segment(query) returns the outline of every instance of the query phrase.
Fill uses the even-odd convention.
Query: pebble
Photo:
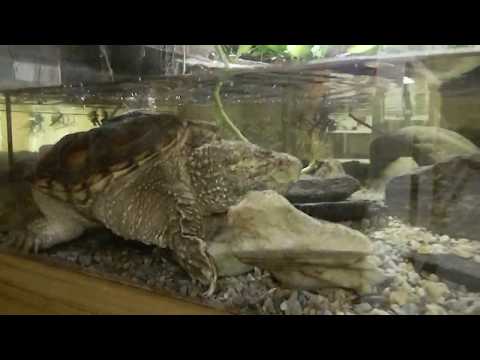
[[[450,239],[448,235],[443,235],[439,237],[439,242],[442,243],[448,242]]]
[[[421,286],[415,288],[415,291],[418,296],[418,297],[422,298],[426,296],[426,292]]]
[[[320,309],[322,308],[324,303],[327,302],[327,299],[320,295],[310,297],[307,303],[307,305],[315,309]]]
[[[263,310],[268,314],[272,314],[276,313],[276,310],[273,301],[269,296],[265,301],[263,305]]]
[[[377,309],[373,309],[372,311],[367,314],[370,315],[392,315],[388,312],[383,310]]]
[[[403,315],[414,315],[419,314],[419,308],[417,304],[412,303],[408,303],[401,306],[400,307],[400,314]]]
[[[181,295],[186,297],[188,294],[188,287],[186,285],[182,285],[184,286],[181,286],[179,291]]]
[[[468,300],[460,299],[459,300],[455,299],[451,299],[451,300],[446,301],[444,305],[447,309],[452,311],[456,313],[466,313],[468,306],[469,301]]]
[[[80,255],[78,258],[80,265],[85,266],[90,266],[92,263],[92,256],[90,255]]]
[[[447,249],[443,246],[440,244],[433,244],[431,247],[431,252],[434,253],[438,254],[442,253],[446,253],[447,251]]]
[[[446,315],[448,314],[445,309],[441,306],[440,305],[431,303],[432,304],[427,304],[426,307],[427,311],[426,311],[425,315]]]
[[[420,276],[414,271],[409,271],[407,275],[408,281],[409,283],[413,285],[417,284],[420,280]]]
[[[361,299],[362,302],[368,303],[372,305],[373,306],[384,306],[386,303],[387,302],[385,297],[380,295],[369,295],[367,296],[363,296]]]
[[[470,246],[460,245],[452,249],[452,253],[463,258],[469,258],[473,257],[472,249]]]
[[[389,296],[389,300],[391,304],[395,304],[402,305],[406,304],[409,300],[409,292],[407,289],[403,288],[398,288],[400,289],[390,292]]]
[[[219,279],[216,292],[211,300],[215,304],[221,304],[239,308],[240,313],[310,315],[354,314],[377,315],[411,315],[425,313],[433,315],[454,314],[480,314],[480,295],[468,292],[465,286],[448,284],[433,274],[417,273],[407,258],[408,254],[415,248],[436,253],[466,252],[472,253],[471,260],[480,263],[480,246],[467,239],[453,239],[446,236],[433,235],[422,228],[412,228],[393,218],[380,217],[385,222],[382,226],[389,225],[380,231],[375,221],[362,223],[364,233],[372,239],[373,251],[373,263],[383,270],[388,279],[371,292],[362,296],[343,290],[326,289],[319,291],[296,291],[280,288],[278,283],[267,271],[257,268],[245,275]],[[141,283],[153,288],[157,287],[177,292],[181,295],[196,298],[204,293],[205,288],[190,280],[186,274],[166,256],[165,251],[157,251],[151,247],[144,250],[125,244],[113,244],[103,243],[99,247],[95,241],[84,243],[61,244],[58,250],[54,249],[50,253],[58,258],[68,259],[97,270],[117,274],[122,274],[129,279],[136,279]]]
[[[370,312],[372,310],[372,306],[368,303],[360,303],[362,304],[355,305],[353,308],[354,311],[360,314],[362,314]]]
[[[371,220],[367,218],[364,218],[363,220],[362,218],[361,225],[363,229],[367,229],[371,227]]]
[[[480,301],[477,301],[472,305],[467,308],[465,312],[468,315],[480,315]]]
[[[422,284],[424,289],[425,289],[427,296],[429,300],[435,303],[439,303],[440,298],[447,296],[450,292],[447,286],[444,284],[440,282],[435,282],[426,280]]]

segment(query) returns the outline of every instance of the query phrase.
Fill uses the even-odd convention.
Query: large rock
[[[323,179],[315,176],[306,175],[302,175],[299,180],[292,184],[288,190],[286,196],[288,200],[294,203],[309,203],[324,202],[341,201],[346,199],[353,193],[360,189],[360,185],[359,181],[350,176],[346,176]]]
[[[293,207],[284,197],[272,191],[250,192],[238,205],[230,208],[227,217],[227,224],[209,245],[208,251],[215,259],[220,275],[235,275],[248,270],[249,266],[256,266],[270,271],[276,278],[287,286],[308,289],[327,287],[341,287],[353,289],[361,292],[370,291],[370,286],[384,279],[382,275],[368,257],[372,254],[372,245],[368,237],[348,227],[312,218]]]
[[[452,236],[480,240],[480,153],[469,156],[461,156],[429,166],[420,168],[409,174],[394,178],[388,183],[386,191],[386,204],[390,213],[410,222],[414,225],[423,226],[435,232]]]
[[[393,161],[401,157],[411,157],[421,166],[431,165],[459,155],[469,155],[480,152],[478,147],[469,140],[455,132],[445,129],[437,127],[419,126],[409,126],[379,137],[372,141],[370,148],[371,176],[375,178]]]

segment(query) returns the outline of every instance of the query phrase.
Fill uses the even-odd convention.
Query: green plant
[[[245,56],[262,59],[270,57],[282,57],[291,60],[301,60],[318,59],[326,57],[330,49],[336,45],[238,45],[236,48],[236,57],[245,57]],[[368,55],[377,53],[380,45],[352,45],[345,51],[346,55]]]

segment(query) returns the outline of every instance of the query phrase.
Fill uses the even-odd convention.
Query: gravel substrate
[[[117,238],[109,233],[88,234],[75,241],[57,246],[40,255],[76,264],[88,270],[116,276],[143,286],[172,293],[240,314],[339,315],[367,314],[372,315],[413,315],[480,314],[480,292],[468,292],[465,286],[442,279],[434,274],[418,273],[408,259],[411,252],[434,254],[438,253],[455,254],[471,261],[480,262],[480,242],[437,235],[418,227],[411,227],[392,217],[381,216],[374,219],[363,219],[361,226],[355,224],[357,228],[370,237],[373,243],[379,266],[384,272],[388,279],[372,293],[361,296],[351,291],[340,289],[325,289],[317,292],[301,291],[282,288],[268,273],[259,269],[242,276],[219,279],[216,293],[209,299],[205,299],[202,293],[205,289],[192,281],[173,261],[168,251]]]

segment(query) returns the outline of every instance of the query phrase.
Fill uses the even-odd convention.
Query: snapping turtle
[[[44,216],[30,224],[26,230],[11,234],[9,242],[27,251],[44,249],[77,238],[88,228],[105,227],[124,238],[171,249],[178,263],[195,279],[209,286],[209,295],[214,291],[217,275],[215,263],[207,251],[208,222],[218,214],[226,213],[229,207],[237,203],[248,191],[270,189],[285,193],[290,182],[296,180],[302,167],[299,160],[287,154],[272,152],[249,143],[222,140],[217,137],[215,127],[211,124],[181,119],[171,115],[137,111],[118,118],[101,127],[84,132],[67,135],[41,156],[31,179],[34,199]]]

